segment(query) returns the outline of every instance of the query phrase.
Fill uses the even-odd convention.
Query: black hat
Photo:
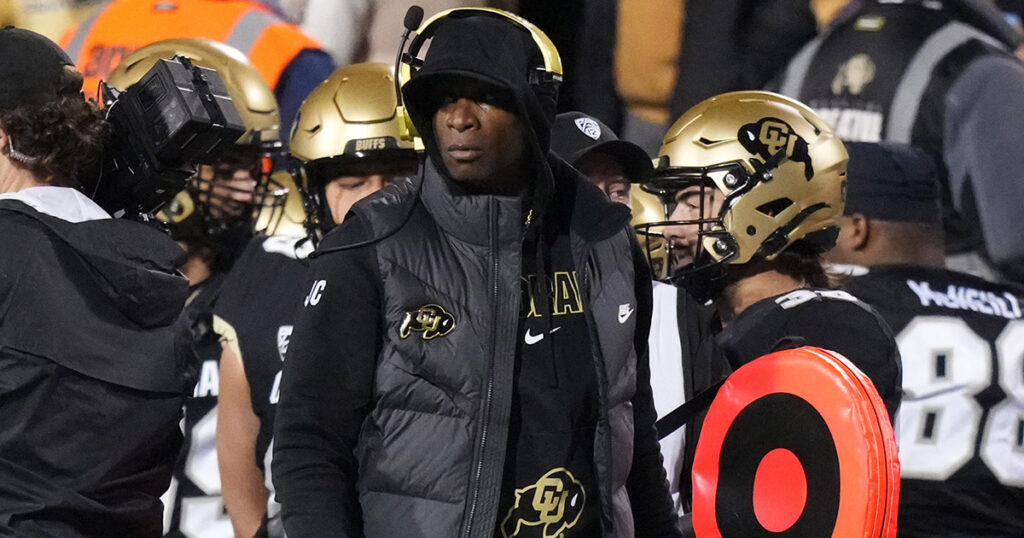
[[[860,213],[871,219],[894,221],[935,223],[940,220],[940,202],[936,162],[922,150],[903,144],[850,142],[845,144],[849,154],[845,215]]]
[[[553,126],[551,147],[552,151],[574,165],[585,155],[593,152],[606,154],[616,159],[622,166],[632,183],[641,183],[646,181],[654,174],[654,167],[650,156],[636,144],[619,139],[613,131],[597,119],[582,113],[573,111],[557,115]]]
[[[64,66],[73,65],[72,60],[56,43],[35,32],[10,26],[0,27],[0,108],[9,109],[24,105],[39,106],[50,101],[63,89],[60,84]]]

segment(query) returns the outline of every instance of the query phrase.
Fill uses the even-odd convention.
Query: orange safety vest
[[[117,0],[88,17],[77,27],[65,33],[60,43],[85,77],[84,90],[87,96],[96,95],[99,81],[106,78],[123,59],[137,49],[154,42],[166,39],[191,37],[215,40],[232,46],[246,54],[271,88],[276,88],[279,77],[287,65],[304,49],[321,49],[320,45],[292,24],[287,23],[259,3],[247,0]]]

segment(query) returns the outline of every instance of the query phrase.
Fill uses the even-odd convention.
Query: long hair
[[[109,127],[94,102],[85,100],[78,90],[81,86],[82,75],[71,68],[65,68],[57,95],[43,106],[23,105],[8,109],[0,109],[0,126],[7,134],[18,153],[26,157],[11,159],[17,166],[27,169],[38,178],[58,186],[77,186],[79,175],[97,162],[109,132]]]

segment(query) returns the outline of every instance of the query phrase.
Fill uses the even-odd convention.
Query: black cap
[[[616,159],[622,166],[632,183],[646,182],[655,172],[650,156],[636,144],[619,139],[614,132],[599,120],[580,112],[573,112],[557,114],[552,130],[551,150],[574,166],[585,155],[593,152],[606,154]]]
[[[936,162],[920,149],[903,144],[850,142],[845,144],[850,157],[848,167],[845,215],[860,213],[871,219],[894,221],[935,223],[940,221],[940,200]]]
[[[0,29],[0,108],[9,109],[24,105],[39,106],[52,100],[61,89],[60,83],[64,67],[73,64],[72,60],[56,43],[37,33],[7,25]]]

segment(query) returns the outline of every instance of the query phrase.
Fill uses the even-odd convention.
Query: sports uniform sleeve
[[[1014,224],[1024,220],[1024,155],[1020,149],[1024,142],[1020,126],[1024,121],[1024,66],[1011,57],[992,55],[974,60],[959,77],[946,96],[944,147],[944,160],[947,168],[954,207],[969,216],[976,211],[988,256],[1002,269],[1015,269],[1019,275],[1024,265],[1024,236]]]
[[[632,465],[626,484],[632,510],[636,536],[653,537],[680,536],[676,526],[677,521],[662,461],[655,423],[657,416],[653,401],[648,352],[648,336],[651,324],[653,299],[651,273],[634,235],[630,233],[633,245],[634,273],[638,315],[634,338],[634,344],[637,357],[636,392],[632,400],[634,416],[634,451]]]
[[[372,245],[356,249],[331,252],[315,259],[311,266],[310,292],[303,301],[283,369],[281,392],[276,418],[272,475],[287,535],[299,537],[330,536],[362,536],[362,519],[356,491],[358,464],[354,454],[360,427],[372,404],[374,372],[380,345],[380,283]],[[323,246],[329,246],[330,234]]]

